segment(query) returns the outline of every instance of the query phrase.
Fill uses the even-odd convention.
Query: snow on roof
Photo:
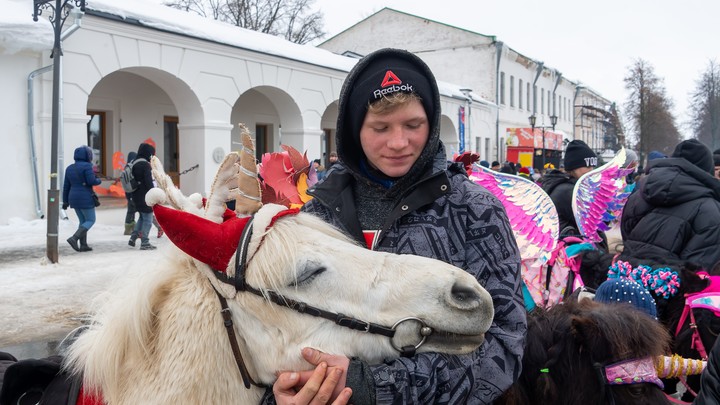
[[[180,34],[290,59],[347,72],[354,66],[358,59],[335,54],[329,51],[309,45],[296,44],[276,36],[245,29],[159,4],[160,0],[88,0],[85,8],[91,12],[108,14],[147,27]],[[32,18],[33,4],[28,0],[0,0],[4,12],[0,16],[0,52],[14,53],[22,49],[39,50],[52,49],[53,35],[52,27],[47,19],[42,17],[35,23]],[[464,98],[460,90],[461,86],[438,81],[439,90],[442,95],[454,98]],[[494,103],[482,99],[478,94],[471,93],[473,100],[486,104],[494,105]]]
[[[0,8],[3,10],[0,14],[0,54],[13,54],[22,50],[38,51],[51,49],[53,44],[53,31],[50,22],[45,18],[39,18],[37,22],[33,22],[33,2],[26,0],[0,0]]]

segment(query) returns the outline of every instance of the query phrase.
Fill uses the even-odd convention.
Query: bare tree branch
[[[720,148],[720,65],[712,59],[708,64],[707,68],[696,82],[696,87],[694,91],[691,95],[690,106],[689,104],[691,119],[690,126],[696,138],[707,145],[713,150]]]
[[[655,75],[653,67],[646,61],[638,58],[630,68],[628,74],[624,79],[626,88],[630,93],[625,105],[625,109],[634,133],[634,137],[637,141],[636,147],[639,153],[640,162],[652,150],[658,150],[669,155],[680,140],[680,134],[671,111],[674,105],[667,95],[661,79]]]

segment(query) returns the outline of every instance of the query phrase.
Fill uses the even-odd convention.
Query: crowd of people
[[[496,313],[483,345],[472,353],[464,355],[425,353],[375,364],[309,348],[300,354],[316,369],[309,371],[282,371],[263,403],[296,404],[335,402],[361,404],[386,403],[491,403],[519,378],[527,325],[520,278],[521,258],[505,209],[497,197],[468,179],[462,165],[449,163],[440,136],[440,97],[433,73],[419,57],[403,50],[381,49],[361,59],[345,79],[339,100],[336,139],[337,152],[330,152],[326,168],[318,158],[312,162],[320,181],[306,192],[314,198],[301,208],[334,225],[362,244],[371,239],[370,249],[401,254],[414,254],[434,258],[460,267],[478,279],[492,295]],[[622,237],[625,251],[635,256],[667,258],[694,262],[709,270],[720,264],[720,149],[713,152],[695,139],[680,142],[670,156],[652,151],[631,181],[638,182],[622,213]],[[562,163],[557,168],[550,162],[542,168],[525,167],[515,162],[479,161],[480,166],[538,182],[557,207],[561,237],[579,234],[572,208],[572,190],[579,178],[601,164],[595,152],[580,139],[567,143]],[[89,251],[86,234],[95,221],[92,186],[101,183],[92,171],[92,151],[84,146],[75,150],[75,163],[67,168],[63,193],[63,208],[73,207],[79,219],[78,231],[66,241],[77,251]],[[154,186],[149,161],[155,153],[154,146],[142,143],[135,156],[127,155],[138,188],[128,195],[128,210],[125,222],[130,246],[141,240],[140,250],[155,249],[148,241],[154,213],[145,202],[145,194]],[[612,303],[620,290],[643,296],[637,286],[625,280],[612,280],[597,297]],[[655,309],[643,297],[641,310],[654,317]]]

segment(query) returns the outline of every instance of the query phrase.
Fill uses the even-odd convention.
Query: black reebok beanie
[[[407,50],[387,48],[372,52],[361,59],[349,73],[343,85],[338,105],[338,121],[336,139],[338,155],[345,165],[354,172],[360,172],[360,161],[365,158],[360,142],[360,130],[370,103],[397,92],[414,93],[419,96],[428,119],[430,130],[428,141],[423,151],[413,167],[421,171],[429,165],[439,148],[440,99],[435,77],[423,60]]]
[[[716,166],[720,166],[720,149],[716,149],[713,153],[714,165]]]
[[[714,160],[711,151],[702,143],[695,139],[691,139],[680,142],[676,147],[671,157],[679,158],[683,158],[692,163],[704,171],[714,175]]]
[[[370,104],[385,97],[397,92],[414,93],[420,97],[428,119],[434,116],[433,95],[433,90],[427,77],[420,73],[417,64],[396,54],[389,53],[377,57],[371,62],[366,67],[357,77],[353,88],[349,96],[349,106],[354,106],[353,110],[349,110],[349,123],[354,135],[358,137],[359,145],[359,132]]]
[[[565,153],[564,166],[566,171],[571,171],[581,167],[596,167],[598,164],[597,156],[587,144],[581,140],[573,140],[567,145]]]

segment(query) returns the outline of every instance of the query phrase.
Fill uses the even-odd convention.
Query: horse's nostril
[[[467,305],[479,300],[480,298],[476,290],[467,285],[463,284],[455,283],[451,290],[451,294],[454,299],[460,303]]]

